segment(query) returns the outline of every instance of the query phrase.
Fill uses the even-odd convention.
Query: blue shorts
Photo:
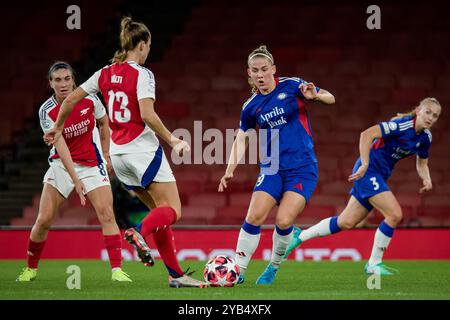
[[[373,207],[368,200],[372,197],[380,193],[390,190],[383,176],[379,173],[374,170],[370,170],[370,166],[363,177],[355,181],[353,187],[349,193],[356,198],[368,211],[372,211]],[[360,161],[357,161],[353,169],[353,174],[357,171],[361,164]]]
[[[314,192],[318,179],[318,167],[316,162],[311,164],[294,169],[284,170],[279,170],[276,174],[268,175],[260,174],[253,190],[253,192],[258,191],[263,191],[271,195],[277,202],[278,205],[285,191],[293,191],[303,196],[306,200],[307,203]]]

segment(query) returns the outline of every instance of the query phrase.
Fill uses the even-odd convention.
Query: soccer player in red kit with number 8
[[[44,177],[44,185],[40,201],[38,217],[31,231],[28,247],[27,267],[23,269],[16,281],[27,282],[36,279],[38,264],[45,245],[49,229],[60,206],[75,188],[83,206],[85,203],[85,193],[91,202],[101,223],[105,246],[108,253],[112,270],[112,281],[132,281],[129,277],[121,268],[121,258],[122,241],[119,229],[115,220],[113,208],[113,199],[107,171],[110,167],[108,150],[110,135],[108,125],[108,119],[103,105],[95,95],[83,97],[74,107],[74,111],[67,120],[64,129],[64,138],[55,143],[50,153],[49,161],[50,167]],[[74,72],[70,65],[61,61],[53,64],[48,73],[49,83],[55,93],[41,107],[39,111],[40,124],[44,132],[50,130],[60,111],[61,104],[75,88]],[[96,126],[99,122],[100,135]]]

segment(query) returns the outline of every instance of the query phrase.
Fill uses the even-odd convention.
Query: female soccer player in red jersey
[[[70,95],[64,102],[60,113],[54,127],[46,136],[50,142],[57,140],[61,133],[64,122],[76,103],[88,95],[101,92],[108,105],[109,123],[112,132],[110,152],[113,168],[120,181],[128,188],[135,191],[138,196],[149,208],[153,208],[138,227],[126,230],[125,237],[136,249],[143,263],[151,266],[154,262],[145,238],[152,235],[161,257],[169,271],[169,287],[203,287],[207,285],[190,277],[182,271],[176,258],[173,234],[170,226],[181,217],[181,204],[175,179],[156,134],[169,144],[178,155],[191,150],[188,144],[172,135],[162,122],[154,109],[155,93],[155,80],[152,72],[143,66],[150,51],[151,35],[146,25],[134,21],[126,16],[121,22],[120,43],[121,47],[112,60],[113,64],[102,68]]]
[[[113,208],[113,200],[107,170],[110,166],[108,153],[110,136],[105,108],[97,97],[94,95],[85,97],[74,106],[74,111],[67,120],[64,128],[64,138],[58,140],[52,148],[49,159],[50,167],[45,175],[43,180],[44,184],[40,202],[38,217],[31,231],[28,247],[27,266],[18,277],[16,281],[30,281],[36,278],[38,265],[52,221],[60,206],[75,188],[80,198],[82,205],[85,205],[85,193],[91,202],[101,223],[104,240],[111,264],[113,281],[132,281],[129,277],[121,268],[121,257],[122,241],[119,228],[116,223]],[[75,88],[74,72],[70,65],[64,62],[55,62],[48,71],[49,83],[55,94],[43,103],[39,111],[40,124],[45,134],[52,126],[60,111],[61,105],[66,98]],[[95,123],[99,122],[100,136]]]
[[[431,147],[432,137],[430,129],[437,121],[441,112],[441,106],[436,98],[424,98],[414,110],[406,114],[399,114],[389,121],[380,123],[369,128],[361,133],[359,146],[360,157],[356,162],[348,181],[355,183],[350,192],[351,196],[347,205],[343,212],[338,216],[328,218],[305,230],[295,229],[293,237],[287,251],[286,256],[302,242],[353,228],[363,220],[374,207],[386,218],[376,230],[371,256],[363,271],[368,274],[392,275],[398,271],[383,264],[382,258],[393,236],[395,229],[402,218],[402,211],[398,202],[388,186],[387,182],[397,162],[402,159],[412,155],[417,154],[416,170],[424,186],[418,191],[421,193],[432,190],[432,182],[428,165],[429,148]]]
[[[244,282],[244,273],[258,245],[260,237],[260,227],[274,206],[279,205],[276,218],[276,225],[273,235],[273,245],[271,261],[263,273],[257,280],[256,284],[272,284],[292,235],[293,223],[298,214],[303,211],[316,186],[318,176],[317,161],[314,150],[311,129],[305,106],[305,100],[313,100],[327,104],[332,104],[336,101],[331,93],[299,78],[274,77],[276,70],[273,57],[265,46],[261,46],[248,55],[248,75],[254,94],[244,103],[241,114],[240,129],[233,145],[229,162],[225,174],[221,179],[218,192],[224,191],[247,147],[246,138],[249,132],[259,126],[261,151],[268,156],[260,160],[261,172],[255,185],[247,214],[238,238],[235,260],[241,269],[239,283]],[[267,133],[267,140],[260,135],[264,129]],[[270,145],[270,150],[265,150]]]

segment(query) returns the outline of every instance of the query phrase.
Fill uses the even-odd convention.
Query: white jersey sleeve
[[[153,73],[149,70],[145,68],[139,68],[139,72],[137,84],[137,96],[138,100],[140,100],[146,98],[150,98],[154,100],[155,100],[155,79]]]
[[[53,98],[49,98],[44,104],[43,103],[39,110],[39,121],[42,129],[44,133],[46,133],[54,126],[54,122],[50,117],[48,113],[57,105],[56,101]]]
[[[82,89],[90,95],[94,96],[96,94],[100,91],[99,84],[99,79],[101,72],[101,70],[99,70],[93,74],[89,79],[80,86]]]
[[[94,115],[95,119],[99,119],[105,116],[106,115],[106,111],[104,106],[99,98],[95,95],[93,96],[92,96],[94,103]]]
[[[54,122],[48,116],[45,118],[41,118],[40,116],[40,124],[42,129],[44,133],[46,133],[54,126]]]

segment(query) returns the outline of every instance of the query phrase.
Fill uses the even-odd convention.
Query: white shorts
[[[98,166],[92,167],[82,165],[74,163],[75,170],[77,175],[84,185],[87,193],[99,187],[106,186],[111,186],[107,172],[106,165],[103,163]],[[55,187],[66,199],[74,189],[73,181],[60,159],[56,159],[51,162],[50,167],[44,176],[43,183],[47,183]]]
[[[145,188],[153,182],[176,182],[175,178],[168,162],[161,146],[154,152],[149,152],[135,153],[111,155],[111,162],[117,177],[124,184],[127,189],[132,190],[139,187]]]

